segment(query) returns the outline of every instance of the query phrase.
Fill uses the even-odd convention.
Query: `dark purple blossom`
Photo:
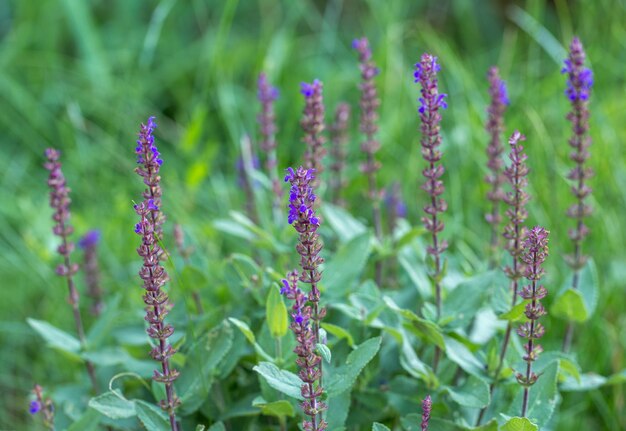
[[[344,172],[346,164],[347,146],[349,138],[348,133],[350,114],[350,105],[346,103],[340,103],[337,107],[335,113],[335,118],[333,123],[330,127],[331,141],[331,155],[333,159],[330,169],[332,172],[330,183],[334,204],[344,206],[345,204],[341,196],[342,192],[346,185],[345,173]]]
[[[302,83],[301,93],[305,96],[305,106],[302,118],[300,123],[304,132],[303,142],[306,144],[307,148],[305,155],[306,167],[315,171],[317,177],[313,185],[319,187],[320,176],[323,170],[323,159],[326,154],[326,150],[323,146],[326,140],[323,134],[325,127],[324,119],[325,113],[325,109],[323,99],[323,84],[317,79],[310,83]]]
[[[99,230],[95,229],[88,232],[79,240],[78,245],[84,252],[83,265],[85,273],[85,281],[87,288],[87,296],[91,298],[92,304],[90,308],[92,315],[99,316],[104,308],[103,294],[100,284],[100,272],[98,258],[97,246],[100,240],[101,234]]]
[[[422,409],[423,413],[422,415],[421,430],[423,431],[427,431],[432,407],[432,401],[430,395],[427,395],[425,399],[423,400],[422,405]]]
[[[173,384],[179,373],[170,366],[170,359],[176,351],[167,340],[174,332],[174,328],[169,324],[165,323],[165,319],[171,308],[167,293],[162,288],[168,280],[168,276],[160,261],[163,251],[159,243],[162,237],[162,227],[163,217],[161,212],[160,163],[152,132],[155,127],[154,117],[149,117],[147,125],[141,125],[139,144],[141,149],[138,159],[142,161],[140,167],[136,168],[136,172],[142,177],[147,188],[143,193],[144,200],[133,207],[141,220],[135,225],[135,232],[142,236],[142,242],[137,251],[143,262],[139,275],[142,280],[145,291],[143,298],[146,305],[146,314],[145,319],[148,323],[147,334],[156,341],[150,353],[153,359],[161,364],[161,370],[154,370],[153,380],[165,384],[166,400],[161,401],[161,406],[168,414],[172,431],[178,430],[175,414],[175,409],[179,403]]]
[[[536,382],[539,376],[532,371],[532,364],[544,349],[535,341],[544,335],[545,329],[537,320],[546,314],[546,310],[540,302],[548,293],[546,288],[538,283],[544,274],[543,264],[548,255],[548,238],[549,232],[542,227],[537,226],[530,230],[524,242],[524,250],[521,256],[522,261],[526,264],[525,277],[529,280],[530,284],[521,289],[519,293],[522,298],[529,301],[525,308],[525,316],[530,320],[520,325],[517,331],[518,335],[529,340],[524,346],[526,353],[523,358],[527,365],[525,373],[516,373],[517,380],[524,388],[522,416],[526,415],[530,387]]]
[[[588,68],[584,67],[585,57],[585,53],[581,42],[576,36],[571,42],[569,57],[564,60],[564,66],[560,72],[568,75],[567,86],[565,93],[571,102],[588,101],[590,94],[593,83],[593,72]]]
[[[42,407],[40,402],[36,400],[32,401],[31,400],[29,407],[29,413],[33,415],[37,413],[41,410]]]
[[[44,425],[46,428],[53,431],[55,429],[54,422],[54,406],[50,398],[44,398],[43,393],[43,388],[39,385],[35,385],[33,391],[36,400],[32,400],[29,405],[29,412],[32,416],[39,414],[42,416]]]

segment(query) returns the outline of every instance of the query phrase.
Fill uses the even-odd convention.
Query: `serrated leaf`
[[[479,409],[488,405],[490,401],[489,385],[484,381],[476,377],[470,375],[463,385],[457,388],[453,387],[446,387],[446,389],[449,393],[451,398],[457,403],[462,406]]]
[[[472,352],[462,343],[457,340],[450,337],[445,337],[446,349],[446,354],[449,359],[454,362],[465,371],[469,374],[482,379],[486,379],[484,364],[476,358]]]
[[[372,431],[391,431],[388,427],[383,424],[382,424],[375,422],[372,425]]]
[[[422,318],[418,316],[412,311],[400,308],[390,297],[384,295],[383,299],[386,305],[391,309],[409,321],[409,324],[405,325],[404,327],[419,337],[427,340],[436,345],[444,351],[446,348],[443,335],[438,325],[433,322]]]
[[[574,377],[567,377],[564,382],[560,385],[560,389],[563,391],[579,392],[588,391],[601,387],[607,383],[607,378],[598,374],[594,373],[586,373],[579,376],[580,377],[577,381]]]
[[[244,322],[238,319],[232,317],[227,319],[236,326],[243,334],[250,343],[254,346],[256,353],[260,355],[264,359],[268,361],[272,361],[274,360],[270,355],[266,353],[260,345],[256,342],[256,338],[254,334],[248,325]]]
[[[110,391],[91,399],[88,404],[91,408],[112,419],[117,419],[128,418],[136,416],[136,410],[134,402],[126,399],[117,389],[113,391]]]
[[[146,402],[142,400],[135,400],[135,406],[138,418],[145,428],[149,431],[171,431],[169,419],[160,407]]]
[[[546,425],[554,412],[559,396],[557,389],[558,361],[554,361],[542,371],[536,383],[530,388],[527,413],[526,416],[528,418],[540,428]],[[518,412],[522,405],[523,391],[520,387],[511,407],[513,412]]]
[[[278,288],[271,284],[266,303],[266,319],[270,333],[275,339],[283,336],[288,332],[288,316],[287,309]]]
[[[317,353],[323,358],[326,363],[330,364],[331,362],[331,352],[329,348],[324,344],[320,343],[317,343],[316,348]]]
[[[350,347],[354,347],[354,340],[351,334],[347,331],[339,326],[328,323],[322,323],[321,326],[324,329],[329,333],[340,339],[345,339]]]
[[[275,364],[268,362],[261,362],[260,364],[253,367],[253,370],[260,374],[270,386],[282,393],[299,400],[303,399],[301,392],[301,387],[303,383],[299,376],[288,371],[279,369]]]
[[[363,224],[352,216],[349,212],[342,208],[331,204],[325,201],[321,209],[325,219],[337,235],[341,243],[345,243],[366,231],[367,229]]]
[[[508,420],[500,429],[502,431],[538,431],[538,426],[532,423],[529,419],[525,418],[517,417],[513,417]]]
[[[584,302],[582,294],[578,291],[570,288],[565,291],[557,297],[552,307],[552,313],[556,316],[564,319],[581,323],[585,321],[589,318],[588,312]]]
[[[295,417],[295,412],[293,406],[289,401],[285,400],[279,400],[272,402],[253,402],[253,406],[260,408],[263,415],[276,417],[280,418],[291,417]]]
[[[370,246],[371,236],[368,231],[352,238],[346,243],[341,245],[335,254],[329,259],[324,271],[323,285],[325,289],[325,296],[327,300],[332,298],[345,297],[350,291],[352,287],[359,278],[364,268],[370,253]]]
[[[80,418],[73,423],[66,431],[91,431],[99,429],[100,420],[102,416],[99,412],[92,408],[88,408],[86,412],[82,414]]]
[[[517,304],[508,311],[498,316],[498,319],[503,320],[514,322],[520,321],[526,319],[524,313],[526,305],[528,301],[523,301]]]
[[[442,326],[444,320],[447,320],[446,327],[452,329],[460,327],[465,327],[476,316],[476,310],[479,310],[488,293],[493,290],[492,286],[500,278],[496,271],[494,270],[464,280],[448,294],[443,303],[443,307],[442,318],[438,321]]]
[[[336,396],[352,388],[357,378],[363,369],[374,357],[380,348],[381,342],[381,337],[374,337],[357,346],[355,350],[350,353],[346,359],[346,363],[334,371],[327,381],[326,388],[329,397]]]
[[[220,421],[213,424],[207,431],[226,431],[226,428],[224,424]]]
[[[67,352],[77,354],[81,347],[79,340],[75,337],[64,331],[59,329],[47,322],[30,318],[26,318],[28,323],[47,343],[51,347]]]

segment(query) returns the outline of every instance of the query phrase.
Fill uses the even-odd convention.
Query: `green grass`
[[[625,302],[626,182],[626,108],[623,66],[626,62],[626,5],[608,0],[580,2],[530,0],[506,7],[497,2],[331,1],[152,1],[11,0],[0,3],[0,240],[0,274],[4,294],[0,306],[0,428],[24,429],[28,392],[35,381],[50,387],[73,381],[82,370],[68,368],[62,355],[46,349],[24,321],[28,317],[44,319],[71,332],[72,324],[64,288],[54,274],[56,240],[52,235],[42,154],[48,145],[62,149],[65,174],[72,189],[72,219],[78,234],[96,226],[103,231],[102,263],[106,290],[123,294],[123,307],[140,309],[132,200],[138,198],[142,185],[133,173],[135,132],[148,115],[157,115],[160,149],[166,162],[162,171],[165,206],[169,221],[183,224],[206,261],[214,264],[238,248],[238,243],[214,230],[213,221],[244,205],[236,184],[234,167],[242,134],[256,135],[256,76],[265,69],[282,92],[277,105],[280,168],[299,163],[303,152],[298,122],[302,104],[298,83],[318,78],[324,81],[328,113],[340,100],[358,101],[356,60],[349,43],[355,36],[368,35],[382,73],[378,80],[382,100],[380,135],[381,185],[400,180],[412,224],[418,225],[422,203],[417,103],[418,88],[412,81],[412,66],[424,50],[439,56],[442,65],[441,88],[450,95],[443,123],[448,211],[444,219],[451,246],[480,262],[485,252],[488,229],[483,220],[486,133],[482,130],[487,102],[485,75],[490,64],[498,64],[509,87],[512,104],[506,115],[507,136],[516,128],[526,133],[530,167],[530,224],[545,224],[552,232],[548,287],[560,286],[568,273],[561,257],[570,247],[566,231],[572,224],[563,214],[571,200],[567,180],[569,123],[563,120],[568,108],[560,61],[573,34],[582,37],[595,78],[591,119],[594,215],[589,222],[592,233],[584,243],[599,267],[601,294],[595,318],[577,330],[576,352],[583,370],[608,375],[626,369]],[[626,429],[623,386],[616,385],[590,392],[565,394],[555,429]],[[363,202],[365,182],[356,169],[360,156],[354,127],[348,193],[352,212],[368,220],[369,210]],[[546,346],[558,347],[564,328],[563,322],[548,317]]]

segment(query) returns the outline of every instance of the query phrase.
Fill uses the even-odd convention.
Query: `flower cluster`
[[[505,182],[505,178],[503,174],[503,168],[504,164],[501,158],[501,155],[504,149],[501,140],[501,136],[504,130],[503,117],[504,112],[509,102],[507,94],[507,90],[505,82],[500,78],[498,68],[492,67],[488,70],[489,92],[491,99],[491,103],[487,109],[488,115],[486,129],[490,136],[490,140],[487,150],[488,161],[487,166],[490,172],[486,177],[486,181],[491,187],[487,195],[488,200],[492,201],[492,207],[490,212],[486,214],[485,218],[492,228],[491,238],[492,256],[492,260],[498,245],[499,231],[499,226],[502,220],[500,213],[500,203],[503,199],[504,193],[502,186]]]
[[[274,206],[277,211],[279,210],[282,194],[282,190],[276,169],[276,149],[277,145],[275,137],[277,130],[275,122],[274,103],[280,94],[276,87],[271,86],[265,73],[260,73],[258,80],[258,89],[257,96],[261,106],[261,111],[257,118],[260,128],[261,139],[260,142],[260,147],[266,154],[266,158],[265,167],[268,175],[272,182],[272,187],[274,194]]]
[[[576,220],[576,227],[569,230],[569,235],[574,244],[574,254],[567,256],[567,262],[575,270],[579,270],[585,263],[587,258],[582,252],[582,242],[589,232],[583,220],[591,214],[592,208],[584,202],[592,190],[586,182],[593,174],[593,169],[584,166],[590,155],[588,151],[591,141],[589,134],[589,112],[588,103],[593,80],[592,73],[590,69],[584,67],[585,55],[582,44],[578,38],[574,38],[570,46],[569,58],[565,60],[565,66],[562,71],[568,75],[566,92],[572,104],[572,109],[566,117],[572,124],[573,135],[568,142],[573,149],[570,158],[576,165],[569,173],[568,177],[573,183],[572,192],[577,201],[567,210],[567,215]],[[573,287],[577,288],[577,277]]]
[[[426,229],[432,234],[432,244],[427,248],[428,253],[434,257],[435,265],[433,277],[435,282],[437,313],[441,314],[441,288],[438,280],[441,275],[442,266],[440,256],[447,248],[447,241],[439,239],[438,235],[444,228],[444,224],[437,215],[447,209],[447,202],[440,197],[445,189],[443,183],[440,179],[444,172],[444,167],[439,163],[443,154],[438,148],[441,143],[440,125],[441,119],[440,109],[448,108],[445,100],[446,94],[439,94],[437,74],[440,70],[440,66],[437,62],[437,58],[429,54],[423,54],[420,62],[415,65],[416,69],[414,73],[415,81],[421,84],[421,96],[419,100],[421,105],[419,109],[422,137],[421,142],[423,158],[428,162],[428,167],[422,171],[427,181],[422,187],[430,197],[430,202],[424,208],[425,215],[422,219]]]
[[[305,98],[305,106],[301,123],[304,134],[303,141],[308,147],[305,155],[306,165],[307,169],[313,169],[316,173],[318,177],[323,170],[322,160],[326,153],[326,149],[323,147],[325,140],[323,133],[325,126],[324,120],[325,110],[323,99],[323,83],[316,79],[311,83],[301,83],[301,92]],[[315,187],[319,185],[319,178],[314,183]]]
[[[346,184],[344,174],[347,152],[346,148],[348,141],[348,130],[350,115],[350,105],[346,103],[340,103],[336,108],[334,121],[330,127],[331,143],[332,143],[331,154],[333,161],[330,167],[332,173],[330,186],[333,193],[333,203],[337,205],[343,205],[341,193]]]
[[[29,405],[29,413],[32,415],[41,414],[43,418],[44,426],[48,429],[53,430],[55,429],[54,422],[54,406],[51,399],[43,397],[43,388],[39,385],[35,385],[33,391],[35,396],[35,400],[31,401]]]
[[[287,279],[282,280],[283,286],[281,293],[294,302],[292,309],[292,322],[290,327],[295,335],[297,344],[294,350],[298,358],[296,362],[300,370],[298,374],[303,382],[301,393],[304,399],[301,405],[304,412],[310,418],[303,423],[303,429],[312,431],[325,430],[327,425],[322,416],[322,412],[327,408],[326,404],[322,401],[323,389],[321,382],[322,373],[321,368],[322,357],[316,352],[316,335],[312,326],[312,308],[307,304],[308,300],[307,295],[298,288],[299,276],[297,270],[287,274]]]
[[[537,320],[546,314],[546,310],[540,302],[548,293],[545,287],[538,284],[544,273],[542,266],[548,254],[548,238],[549,232],[542,227],[537,226],[530,230],[524,242],[524,249],[521,258],[526,265],[525,276],[531,283],[518,292],[523,299],[531,301],[525,306],[525,314],[529,321],[522,324],[517,331],[518,335],[528,340],[524,347],[526,352],[523,358],[527,363],[526,373],[516,373],[517,380],[524,388],[524,395],[522,411],[522,416],[526,415],[529,388],[537,381],[538,375],[532,371],[532,364],[542,351],[542,347],[534,341],[544,336],[545,329]]]
[[[423,400],[422,404],[422,408],[423,414],[422,412],[421,430],[424,431],[428,431],[428,425],[430,418],[432,407],[432,400],[430,396],[431,395],[427,395],[425,399]]]
[[[92,299],[92,304],[90,308],[91,312],[94,316],[99,316],[104,308],[103,296],[100,284],[100,272],[98,260],[97,247],[100,240],[100,230],[92,230],[88,232],[79,240],[78,245],[84,252],[84,262],[85,278],[87,289],[87,295]]]
[[[151,351],[152,358],[161,363],[161,371],[155,370],[153,376],[154,380],[165,384],[166,394],[167,399],[161,401],[161,407],[169,414],[170,422],[173,431],[178,430],[174,412],[179,402],[174,390],[173,383],[180,373],[170,366],[170,358],[176,351],[167,340],[174,333],[174,328],[169,324],[165,324],[165,319],[171,308],[167,294],[162,288],[168,279],[168,275],[160,262],[163,251],[159,243],[162,237],[162,227],[163,217],[161,211],[161,194],[159,169],[163,161],[159,158],[159,153],[154,143],[153,131],[156,126],[154,122],[154,117],[150,117],[146,125],[142,124],[137,147],[137,160],[140,165],[135,171],[143,178],[147,188],[143,193],[144,200],[133,207],[141,219],[135,226],[135,232],[141,236],[142,240],[141,244],[137,251],[144,263],[138,274],[142,280],[145,291],[143,298],[146,308],[146,319],[148,325],[147,334],[156,341]]]

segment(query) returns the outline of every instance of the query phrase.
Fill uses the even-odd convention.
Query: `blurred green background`
[[[423,196],[417,191],[421,168],[416,99],[419,91],[412,78],[412,67],[424,50],[439,56],[442,67],[440,87],[450,95],[443,122],[448,209],[446,233],[454,249],[465,254],[470,262],[483,259],[489,230],[483,220],[486,187],[480,180],[485,174],[487,136],[483,126],[488,99],[485,75],[488,67],[496,63],[508,85],[512,103],[506,115],[507,135],[518,128],[528,136],[531,202],[529,223],[546,225],[553,233],[547,285],[560,286],[567,272],[561,256],[570,250],[566,229],[573,224],[563,215],[572,200],[567,181],[570,125],[563,119],[569,108],[560,68],[572,35],[581,37],[596,79],[591,102],[592,157],[589,163],[598,173],[592,181],[595,213],[589,222],[592,233],[585,244],[600,269],[601,293],[596,317],[579,330],[576,350],[583,370],[608,375],[626,368],[626,287],[626,157],[624,153],[626,114],[626,4],[622,1],[428,1],[112,0],[0,0],[0,276],[4,296],[0,303],[0,429],[27,429],[27,396],[34,382],[50,387],[73,380],[82,370],[67,366],[63,357],[46,348],[24,321],[28,317],[44,319],[71,332],[73,328],[65,286],[54,274],[56,239],[52,235],[42,151],[50,145],[62,150],[65,175],[72,190],[72,220],[78,235],[94,227],[103,231],[101,255],[106,291],[124,293],[125,306],[141,308],[132,204],[143,188],[133,171],[135,138],[140,122],[155,114],[159,127],[156,134],[165,163],[162,170],[165,210],[171,222],[181,223],[200,253],[217,260],[230,250],[211,225],[213,220],[243,206],[244,199],[235,179],[240,138],[246,133],[256,137],[256,77],[264,69],[282,93],[277,105],[279,168],[299,163],[303,152],[298,121],[303,104],[298,83],[316,78],[323,80],[328,117],[338,102],[346,99],[356,108],[359,75],[351,40],[363,35],[370,38],[375,60],[383,72],[378,79],[381,96],[381,185],[400,180],[410,220],[418,225]],[[612,386],[586,393],[565,395],[556,429],[626,429],[624,387]],[[365,184],[356,167],[359,158],[357,128],[353,122],[349,195],[354,214],[369,214],[367,206],[359,207]],[[564,322],[548,320],[548,344],[559,345]]]

